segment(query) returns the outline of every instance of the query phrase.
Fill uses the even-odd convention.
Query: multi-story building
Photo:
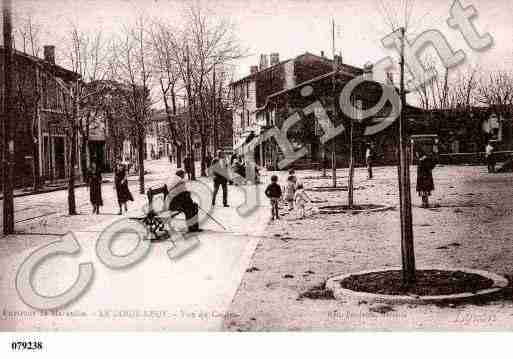
[[[28,185],[32,183],[35,171],[43,179],[58,179],[65,178],[67,171],[67,158],[71,144],[65,130],[70,127],[66,124],[67,115],[71,110],[71,93],[72,85],[80,78],[78,74],[55,64],[55,46],[45,46],[43,59],[18,51],[14,51],[13,58],[13,82],[14,99],[13,104],[16,121],[13,125],[15,162],[14,167],[15,175],[15,185]],[[4,83],[3,59],[4,48],[0,46],[0,83]],[[80,161],[77,161],[76,173],[80,172]],[[2,98],[4,98],[4,87],[2,86]],[[77,153],[79,148],[77,143]]]
[[[267,124],[268,120],[260,109],[265,106],[269,96],[295,87],[304,82],[333,71],[333,60],[325,57],[323,53],[317,55],[307,52],[296,57],[281,61],[278,53],[271,53],[268,60],[268,56],[264,54],[260,56],[260,66],[251,66],[250,74],[236,81],[231,84],[233,97],[233,140],[235,149],[239,149],[252,132],[258,135]],[[343,63],[339,63],[339,69],[355,75],[361,74],[363,70]]]
[[[308,52],[295,58],[280,62],[276,53],[271,56],[271,66],[267,66],[267,57],[262,55],[260,67],[252,67],[251,74],[233,83],[234,105],[234,140],[239,153],[247,152],[245,144],[253,137],[272,127],[281,128],[286,119],[294,115],[299,116],[299,121],[293,126],[287,129],[287,136],[293,147],[306,149],[306,153],[300,161],[294,161],[294,166],[317,166],[334,152],[337,165],[347,165],[349,152],[349,133],[345,130],[326,142],[320,140],[324,133],[316,113],[304,110],[314,103],[319,102],[333,125],[347,128],[352,120],[338,109],[338,96],[347,83],[358,77],[364,81],[350,92],[353,105],[359,103],[363,109],[371,108],[378,103],[382,93],[382,85],[393,86],[393,79],[391,74],[374,73],[373,66],[369,65],[359,68],[344,64],[341,57],[337,56],[332,60]],[[356,123],[353,138],[353,152],[357,160],[362,160],[365,147],[371,142],[377,145],[375,149],[384,162],[392,162],[396,160],[397,136],[396,116],[391,112],[391,105],[387,102],[380,111],[371,117]],[[274,168],[285,157],[275,140],[262,141],[254,150],[255,159],[259,164]],[[406,105],[404,113],[411,120],[422,117],[422,110]]]

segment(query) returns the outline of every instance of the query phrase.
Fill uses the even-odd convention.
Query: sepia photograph
[[[454,332],[511,331],[513,327],[513,4],[512,0],[154,0],[1,0],[2,26],[0,53],[0,187],[0,331],[14,334],[56,332]],[[9,343],[9,352],[43,350],[46,343],[23,336]]]

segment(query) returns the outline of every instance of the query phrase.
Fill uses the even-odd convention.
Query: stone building
[[[262,128],[266,126],[266,121],[260,108],[265,107],[269,97],[274,94],[291,89],[300,84],[332,71],[333,67],[333,60],[326,58],[323,53],[317,55],[307,52],[296,57],[280,61],[278,52],[270,54],[270,64],[268,60],[268,55],[260,55],[260,65],[250,67],[250,74],[236,81],[231,84],[233,99],[233,143],[236,150],[242,146],[248,136],[252,133],[259,134]],[[340,68],[349,73],[356,75],[361,74],[364,70],[342,63],[340,58]]]
[[[71,101],[71,88],[75,81],[79,80],[80,75],[55,64],[55,46],[44,46],[44,58],[35,57],[19,51],[14,51],[13,58],[13,73],[14,111],[16,120],[13,125],[15,162],[14,166],[15,176],[15,186],[32,185],[34,177],[44,180],[62,179],[66,177],[70,143],[65,131],[68,127],[66,123],[66,111],[70,111]],[[4,83],[3,73],[4,48],[0,46],[0,83]],[[77,161],[76,173],[80,171],[80,161]],[[4,89],[2,85],[2,99]],[[77,142],[77,152],[79,147]]]

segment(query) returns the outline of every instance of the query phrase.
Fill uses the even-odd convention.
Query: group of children
[[[283,192],[285,193],[284,200],[288,203],[289,211],[293,211],[295,207],[299,211],[301,219],[306,217],[306,204],[311,202],[311,201],[304,188],[302,183],[299,183],[293,169],[289,170],[289,175],[287,179],[287,183],[283,191],[281,187],[278,183],[278,176],[275,175],[271,176],[271,182],[267,187],[264,194],[270,199],[271,205],[271,220],[279,219],[278,205],[283,196]]]

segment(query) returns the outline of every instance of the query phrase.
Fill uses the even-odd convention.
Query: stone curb
[[[418,270],[458,271],[480,275],[493,281],[493,284],[491,288],[481,290],[474,293],[463,293],[448,295],[425,296],[405,295],[393,295],[377,294],[365,292],[359,292],[347,289],[341,287],[339,282],[352,275],[365,274],[393,270],[401,270],[401,267],[389,267],[387,268],[370,270],[347,274],[340,274],[330,277],[326,283],[326,288],[332,290],[334,297],[338,300],[345,300],[350,299],[359,301],[363,300],[369,303],[404,304],[423,304],[447,302],[454,302],[466,300],[499,292],[508,286],[508,280],[497,274],[481,270],[462,268],[418,268]]]
[[[385,205],[382,206],[382,207],[371,209],[352,210],[346,209],[348,210],[324,210],[321,208],[319,208],[319,213],[322,214],[326,214],[351,213],[366,213],[379,212],[389,210],[395,208],[395,206]]]

